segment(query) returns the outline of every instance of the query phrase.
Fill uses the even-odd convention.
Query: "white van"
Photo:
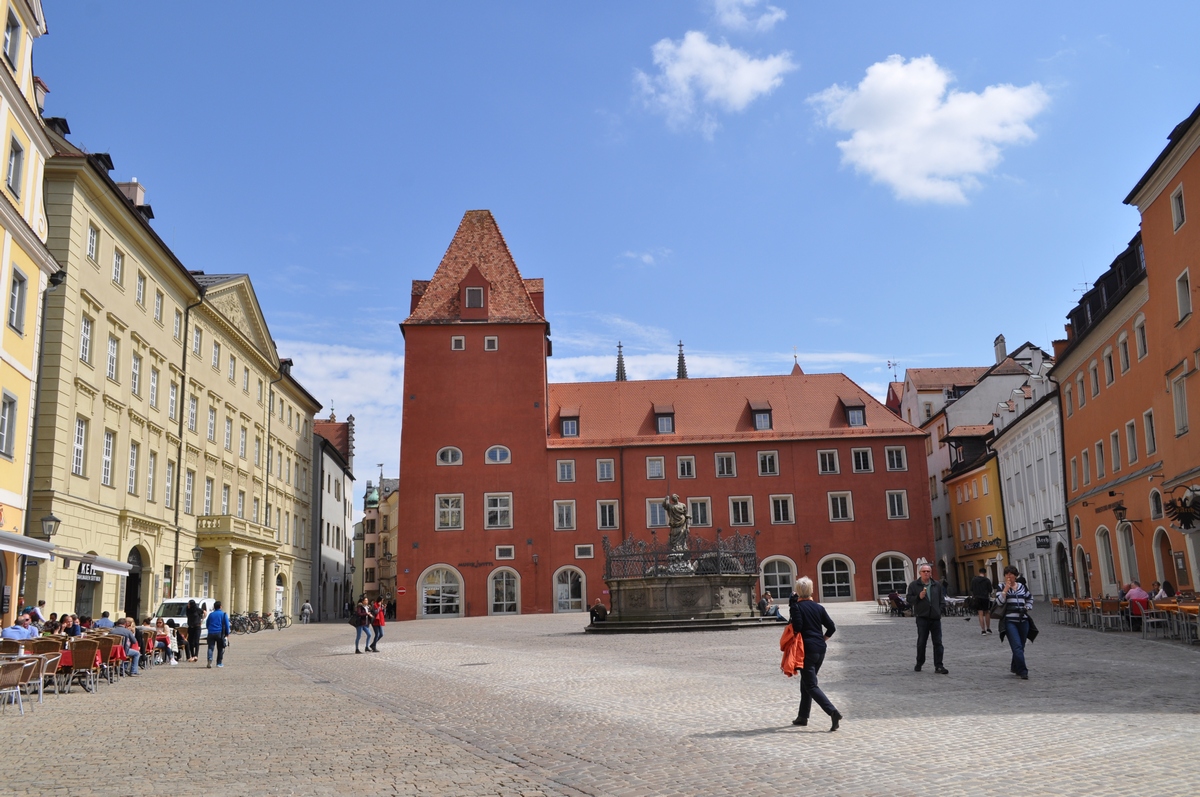
[[[175,625],[181,627],[187,627],[187,608],[190,601],[195,600],[200,607],[207,613],[212,611],[216,598],[173,598],[164,600],[160,605],[152,621],[154,622],[161,617],[166,624],[168,620],[173,620]],[[200,640],[205,640],[207,636],[206,623],[202,620]]]

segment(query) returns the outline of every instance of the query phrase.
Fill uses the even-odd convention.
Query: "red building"
[[[933,554],[923,432],[907,424],[842,374],[804,374],[797,365],[788,376],[626,381],[619,365],[618,382],[548,384],[545,361],[552,353],[541,279],[522,279],[490,211],[470,211],[465,216],[432,280],[413,282],[411,316],[402,324],[406,345],[399,509],[398,582],[408,597],[398,599],[398,618],[584,610],[605,592],[602,540],[648,539],[667,523],[660,502],[672,492],[691,507],[692,535],[709,539],[738,532],[757,535],[762,587],[785,599],[798,575],[813,576],[822,600],[865,600],[900,588],[912,577],[914,560]]]

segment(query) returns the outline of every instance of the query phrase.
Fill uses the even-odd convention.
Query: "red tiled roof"
[[[916,390],[928,390],[941,389],[965,385],[974,385],[989,370],[988,366],[978,367],[915,368],[906,369],[906,380],[912,381]]]
[[[810,438],[918,435],[924,434],[899,418],[843,374],[814,374],[806,375],[740,377],[549,384],[549,411],[551,422],[550,447],[587,447],[611,445],[646,445]],[[562,438],[558,422],[562,407],[579,408],[579,437]],[[755,432],[750,404],[762,401],[770,402],[773,429]],[[676,433],[667,435],[656,434],[655,406],[673,406]],[[843,406],[844,401],[861,402],[866,408],[867,427],[848,427]]]
[[[420,298],[405,324],[435,324],[460,322],[459,285],[474,266],[489,284],[487,303],[488,321],[495,323],[532,323],[545,321],[530,294],[530,281],[523,280],[490,210],[473,210],[465,213],[460,225],[432,279],[427,282],[414,280],[413,294],[420,292]]]
[[[993,427],[991,423],[986,424],[966,425],[956,426],[947,433],[944,439],[975,437],[985,436],[992,433]]]
[[[901,407],[901,400],[904,386],[902,382],[893,382],[889,382],[886,398],[886,406],[895,413],[899,414]]]
[[[313,431],[327,440],[341,455],[345,461],[349,462],[350,458],[349,445],[349,423],[317,419],[313,420]]]

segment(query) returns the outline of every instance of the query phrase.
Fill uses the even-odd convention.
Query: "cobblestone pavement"
[[[70,751],[84,766],[57,769],[51,777],[38,764],[7,768],[0,793],[52,795],[173,793],[515,795],[765,795],[808,793],[847,795],[971,794],[1068,795],[1194,794],[1200,770],[1200,647],[1053,626],[1043,605],[1036,612],[1043,634],[1028,650],[1030,681],[1008,675],[1008,647],[959,618],[944,619],[947,676],[914,671],[914,621],[878,615],[871,604],[830,605],[838,627],[822,671],[822,685],[847,719],[834,735],[819,712],[808,728],[793,728],[800,683],[779,673],[778,627],[689,634],[608,636],[583,635],[580,614],[390,623],[378,654],[353,655],[353,629],[343,625],[308,626],[236,638],[222,671],[182,664],[88,695],[52,696],[22,719],[10,708],[0,722],[10,750]],[[165,770],[187,773],[187,780],[161,777]]]

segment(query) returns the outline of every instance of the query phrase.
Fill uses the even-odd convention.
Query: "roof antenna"
[[[887,362],[887,367],[891,370],[893,382],[898,381],[897,374],[897,368],[899,364],[897,361],[891,360],[889,359]]]

